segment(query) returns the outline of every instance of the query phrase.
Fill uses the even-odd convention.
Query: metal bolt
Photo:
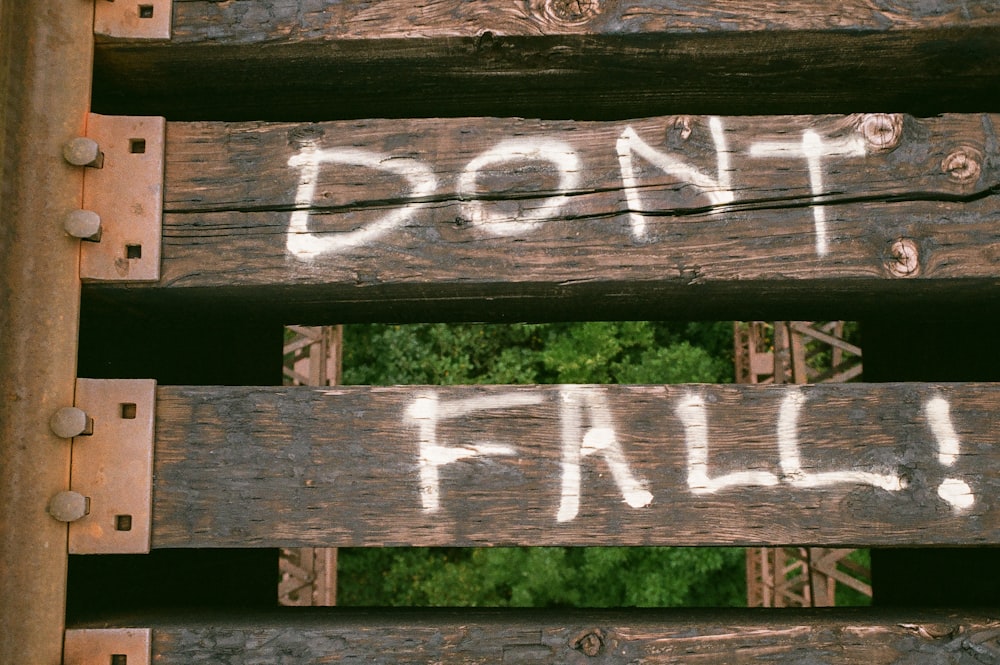
[[[604,645],[604,637],[601,629],[594,629],[588,630],[576,637],[571,643],[572,648],[580,651],[586,655],[591,657],[599,655]]]
[[[64,220],[64,228],[69,235],[81,239],[95,242],[100,240],[102,231],[100,217],[95,211],[79,209],[70,212]]]
[[[101,154],[99,146],[95,140],[84,137],[77,137],[66,143],[63,148],[63,154],[67,162],[73,165],[80,166],[87,166],[96,163],[100,158]]]
[[[920,273],[919,252],[916,242],[909,238],[900,238],[893,242],[890,248],[889,258],[885,262],[886,269],[893,275],[897,277],[915,277]]]
[[[72,438],[81,435],[87,431],[89,424],[89,419],[85,411],[75,407],[65,407],[58,410],[50,419],[50,429],[58,436],[64,438]]]
[[[73,522],[78,520],[90,513],[90,502],[89,498],[77,492],[71,491],[63,491],[55,495],[49,503],[47,511],[54,519],[64,522]]]
[[[941,169],[951,177],[960,182],[972,183],[978,180],[981,172],[982,155],[978,150],[969,146],[960,146],[942,160]]]
[[[902,138],[903,122],[903,116],[899,114],[874,113],[865,115],[861,120],[859,130],[864,137],[870,149],[877,151],[888,151],[896,147]]]

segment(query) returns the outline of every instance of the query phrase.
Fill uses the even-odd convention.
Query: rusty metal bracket
[[[171,37],[172,14],[172,0],[95,0],[94,34],[107,37],[149,40],[167,40]]]
[[[126,629],[70,629],[65,631],[63,665],[151,665],[151,628],[128,628]]]
[[[152,472],[155,396],[155,380],[111,380],[77,379],[76,406],[86,412],[93,421],[93,434],[74,437],[72,447],[71,490],[89,499],[89,513],[69,525],[69,553],[74,554],[128,553],[148,553],[150,549],[152,501]]]
[[[155,281],[159,279],[160,267],[164,164],[165,120],[159,117],[109,116],[89,114],[86,138],[96,141],[102,156],[101,166],[84,168],[83,209],[95,212],[100,218],[100,241],[83,243],[81,249],[80,278],[85,281]]]

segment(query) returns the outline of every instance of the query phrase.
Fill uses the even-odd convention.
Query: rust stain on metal
[[[94,19],[94,34],[108,37],[150,40],[167,40],[171,38],[172,16],[172,0],[96,0]]]
[[[65,632],[63,662],[67,665],[116,665],[120,663],[130,665],[151,665],[151,628],[127,628],[125,629],[70,629]]]
[[[155,281],[159,279],[160,263],[164,162],[165,119],[157,117],[105,116],[89,114],[87,136],[98,143],[104,158],[102,167],[86,169],[84,176],[83,208],[95,212],[100,216],[102,233],[99,242],[88,243],[82,248],[80,278],[86,281]]]
[[[71,524],[69,532],[69,552],[76,554],[107,553],[146,553],[150,551],[155,380],[110,380],[78,379],[76,402],[93,420],[93,434],[74,438],[71,471],[71,489],[90,498],[90,513]]]

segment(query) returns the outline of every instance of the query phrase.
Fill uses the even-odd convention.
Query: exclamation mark
[[[938,460],[944,466],[949,467],[954,465],[960,452],[960,441],[952,423],[950,415],[950,406],[947,400],[941,397],[936,397],[929,400],[925,405],[925,414],[938,446]],[[972,506],[975,501],[975,497],[967,482],[954,478],[946,478],[938,488],[938,494],[940,498],[952,505],[955,510],[963,510]]]

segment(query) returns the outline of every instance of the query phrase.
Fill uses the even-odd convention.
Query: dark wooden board
[[[920,119],[902,115],[862,114],[845,116],[718,117],[672,116],[607,123],[484,118],[350,121],[322,123],[169,123],[168,128],[161,282],[152,286],[111,284],[91,289],[139,299],[192,300],[282,311],[287,320],[350,320],[560,318],[760,317],[765,311],[793,319],[877,313],[891,297],[898,305],[995,306],[1000,264],[1000,152],[995,131],[1000,117],[986,114]]]
[[[95,57],[94,109],[101,113],[166,115],[171,119],[259,119],[308,120],[362,117],[489,115],[605,119],[669,113],[814,113],[864,110],[905,111],[926,115],[949,111],[1000,110],[1000,29],[1000,12],[993,0],[928,0],[920,3],[851,0],[832,7],[824,0],[755,3],[727,0],[694,3],[646,0],[545,0],[464,2],[460,0],[349,2],[329,0],[174,1],[173,38],[166,42],[98,39]]]
[[[995,662],[1000,653],[996,642],[1000,624],[987,612],[768,611],[642,610],[487,610],[466,608],[458,610],[321,610],[247,617],[186,615],[172,619],[140,620],[113,625],[152,627],[152,657],[158,665],[224,662],[228,665],[351,663],[531,664],[542,665],[709,663],[748,664],[764,661],[778,665],[821,663],[829,665],[937,663],[943,665],[978,665]]]
[[[162,387],[158,390],[153,523],[153,547],[617,545],[965,545],[1000,544],[1000,455],[995,445],[1000,409],[1000,384],[852,384],[803,387],[721,386],[568,386],[260,388]]]

